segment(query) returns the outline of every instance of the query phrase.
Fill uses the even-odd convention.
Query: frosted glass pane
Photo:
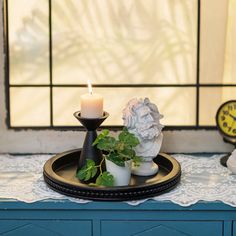
[[[233,99],[235,100],[236,90],[236,86],[234,87],[229,87],[201,88],[200,91],[200,117],[199,122],[200,120],[200,125],[216,125],[215,118],[215,117],[217,110],[222,103]]]
[[[225,83],[229,83],[236,84],[236,57],[236,49],[235,45],[236,37],[236,2],[233,0],[229,0],[229,4],[227,14],[228,12],[227,30],[226,47],[225,54],[224,69],[224,73],[223,82]]]
[[[195,83],[196,79],[196,56],[197,22],[197,0],[186,1],[180,0],[171,1],[163,0],[128,0],[121,0],[117,1],[105,0],[52,0],[53,56],[53,84],[85,84],[88,78],[95,84],[147,84],[168,83],[172,84],[191,83]]]
[[[86,91],[80,88],[53,88],[53,124],[56,126],[71,126],[76,125],[74,126],[80,125],[78,121],[73,115],[74,112],[80,110],[80,95],[84,92]]]
[[[9,8],[8,16],[9,18],[9,42],[10,76],[10,84],[49,84],[49,50],[48,7],[48,0],[8,0]]]
[[[152,102],[156,104],[163,115],[162,123],[165,125],[195,125],[195,108],[196,110],[195,92],[195,88],[109,88],[111,89],[103,88],[94,88],[94,92],[104,95],[104,108],[110,115],[108,119],[104,123],[104,125],[123,125],[122,116],[122,111],[128,101],[134,97],[143,98],[148,96]],[[53,93],[55,97],[54,102],[54,125],[79,125],[79,122],[73,117],[73,113],[78,110],[80,110],[80,96],[88,91],[86,88],[54,88]]]
[[[226,28],[228,19],[228,1],[216,0],[202,0],[201,3],[201,36],[200,45],[201,49],[200,54],[200,83],[207,83],[211,84],[222,83],[227,83],[223,80],[224,64],[225,56],[224,58],[226,39]]]
[[[228,84],[236,84],[235,73],[236,75],[236,49],[235,45],[236,35],[236,5],[235,0],[228,0],[226,1],[216,0],[201,1],[201,37],[200,68],[200,82],[206,84]]]
[[[49,88],[42,88],[38,87],[36,88],[31,88],[11,88],[10,91],[10,120],[11,126],[15,127],[20,126],[50,126],[50,107],[49,96],[50,92]]]

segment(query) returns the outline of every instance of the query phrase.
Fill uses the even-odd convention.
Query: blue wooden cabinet
[[[154,235],[173,236],[182,236],[191,235],[195,236],[200,235],[209,235],[220,236],[222,235],[223,225],[221,221],[177,221],[157,221],[153,220],[147,221],[129,221],[101,221],[101,229],[102,235],[106,236],[110,236],[113,231],[112,236],[120,236],[122,232],[122,236],[128,236],[132,235],[139,236],[149,236]]]
[[[236,221],[234,221],[233,224],[233,234],[231,235],[236,236]]]
[[[13,236],[42,236],[49,235],[47,236],[63,235],[68,236],[72,235],[81,236],[92,236],[92,221],[64,220],[40,220],[42,219],[34,220],[11,220],[7,219],[0,221],[0,235]]]
[[[156,235],[161,236],[203,236],[207,235],[218,236],[236,236],[236,208],[231,207],[219,202],[202,202],[189,207],[184,207],[168,202],[164,202],[148,201],[137,206],[133,206],[120,202],[92,202],[85,204],[80,204],[67,201],[45,201],[29,204],[16,201],[0,200],[0,235],[9,236],[26,236],[30,235],[39,236],[51,236],[60,235],[85,236],[89,235],[98,236],[152,236]]]

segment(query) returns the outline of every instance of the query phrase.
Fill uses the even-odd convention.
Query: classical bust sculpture
[[[159,167],[153,162],[153,158],[156,157],[160,150],[162,142],[163,137],[162,132],[163,125],[160,124],[160,120],[163,116],[160,114],[156,105],[150,102],[149,98],[141,99],[134,98],[129,101],[123,111],[123,116],[124,126],[126,126],[130,132],[136,135],[141,143],[135,149],[137,155],[142,157],[143,160],[138,168],[133,166],[132,171],[133,174],[144,176],[148,176],[157,173]]]

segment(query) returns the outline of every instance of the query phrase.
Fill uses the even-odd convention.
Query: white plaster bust
[[[133,174],[139,175],[146,176],[155,174],[158,170],[157,166],[152,160],[159,152],[161,147],[163,136],[161,131],[164,126],[160,124],[160,120],[163,116],[160,114],[156,105],[150,102],[149,98],[142,99],[132,98],[127,104],[123,111],[123,117],[124,125],[128,128],[129,132],[133,133],[139,139],[140,143],[135,149],[137,155],[143,157],[143,161],[147,163],[141,163],[140,167],[133,170]]]
[[[234,149],[234,150],[229,157],[229,158],[226,163],[227,166],[230,171],[234,174],[236,174],[236,149]]]

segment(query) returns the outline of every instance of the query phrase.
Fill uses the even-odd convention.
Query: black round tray
[[[50,188],[62,194],[78,198],[84,199],[104,201],[115,201],[134,200],[146,198],[162,194],[174,188],[180,180],[181,172],[180,164],[172,157],[166,154],[159,154],[153,161],[158,164],[159,170],[157,174],[152,176],[143,177],[132,175],[130,185],[119,187],[95,187],[82,183],[75,177],[78,160],[81,150],[79,149],[62,153],[55,156],[50,159],[45,163],[43,175],[45,181]]]

